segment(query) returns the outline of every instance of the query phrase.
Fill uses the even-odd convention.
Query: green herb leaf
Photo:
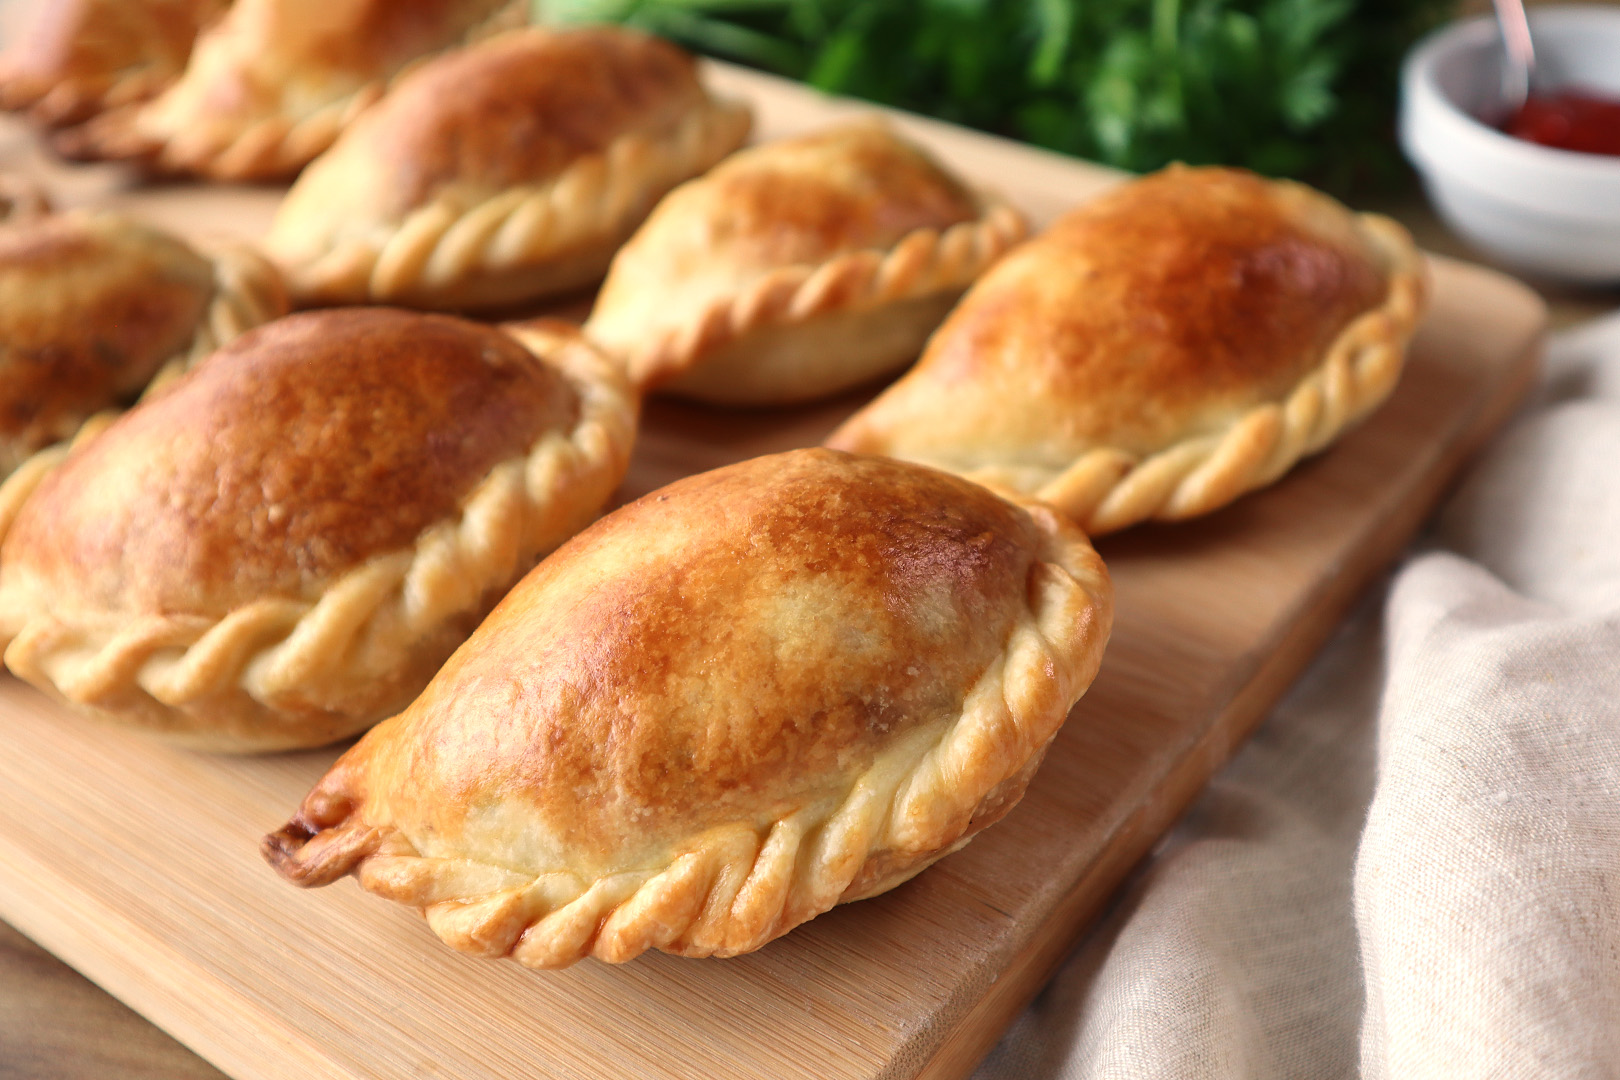
[[[696,49],[809,81],[820,88],[934,115],[1132,169],[1147,170],[1175,160],[1237,164],[1273,175],[1301,176],[1336,189],[1402,175],[1392,135],[1398,63],[1415,38],[1450,14],[1456,0],[533,0],[537,17],[554,22],[623,21],[672,37]]]

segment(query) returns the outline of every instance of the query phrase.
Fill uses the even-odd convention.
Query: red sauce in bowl
[[[1581,91],[1563,91],[1550,95],[1533,95],[1503,124],[1503,130],[1511,136],[1545,146],[1585,153],[1620,156],[1620,100]]]

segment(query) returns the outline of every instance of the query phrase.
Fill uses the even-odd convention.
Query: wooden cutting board
[[[1118,621],[1100,676],[1060,734],[1021,806],[964,850],[886,896],[837,909],[749,957],[695,962],[655,954],[619,968],[592,962],[553,974],[464,957],[441,946],[416,914],[366,895],[350,882],[308,893],[284,885],[257,857],[257,838],[281,824],[338,750],[242,760],[185,753],[74,718],[12,679],[0,679],[7,752],[0,755],[0,915],[240,1080],[541,1077],[818,1078],[964,1077],[1054,968],[1119,883],[1265,713],[1329,634],[1348,604],[1401,550],[1464,460],[1508,414],[1533,374],[1545,312],[1531,291],[1491,271],[1436,259],[1433,306],[1395,397],[1349,438],[1270,489],[1193,525],[1141,528],[1099,544],[1117,582]],[[778,449],[814,443],[859,402],[854,398],[812,410],[738,413],[653,403],[624,494],[628,498],[686,473]],[[257,234],[275,203],[275,191],[180,186],[120,193],[117,170],[66,170],[46,164],[20,133],[0,131],[0,162],[41,174],[68,201],[109,201],[190,233]],[[921,119],[901,123],[969,176],[1008,193],[1041,222],[1117,179],[1108,171]],[[857,108],[755,74],[716,67],[715,82],[756,102],[763,136],[794,132]]]

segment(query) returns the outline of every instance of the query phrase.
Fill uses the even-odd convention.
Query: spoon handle
[[[1503,40],[1506,61],[1502,73],[1503,93],[1508,111],[1515,112],[1523,105],[1530,92],[1535,64],[1534,50],[1527,18],[1522,0],[1493,0],[1496,16]]]

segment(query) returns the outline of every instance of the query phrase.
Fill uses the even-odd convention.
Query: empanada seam
[[[370,82],[295,119],[282,114],[258,117],[226,138],[210,138],[204,141],[184,133],[165,137],[141,129],[141,117],[151,99],[107,111],[81,125],[60,131],[52,140],[55,149],[69,159],[128,161],[155,175],[196,175],[219,181],[253,181],[283,178],[297,171],[333,143],[341,131],[357,114],[382,96],[386,83]]]
[[[440,194],[391,225],[385,236],[335,234],[315,257],[281,259],[296,295],[309,302],[429,302],[435,293],[453,289],[482,276],[531,267],[557,256],[613,242],[632,228],[658,198],[681,181],[710,167],[745,138],[751,117],[745,105],[708,97],[670,130],[653,134],[633,131],[617,137],[600,153],[586,155],[546,181],[509,187],[468,206],[450,194]],[[289,228],[278,220],[267,243],[275,254],[278,230]]]
[[[72,76],[51,83],[0,71],[0,110],[25,113],[33,121],[47,127],[68,127],[85,121],[108,110],[145,101],[163,91],[179,77],[179,71],[166,70],[163,64],[147,62],[125,70],[109,79]]]
[[[452,526],[442,521],[424,530],[408,548],[375,556],[331,580],[316,599],[263,598],[220,617],[170,616],[175,633],[128,634],[127,626],[146,617],[113,613],[87,617],[45,612],[14,622],[0,604],[0,627],[7,665],[22,678],[88,706],[115,689],[179,708],[217,694],[240,692],[262,705],[305,692],[368,633],[393,633],[398,640],[382,654],[399,658],[413,645],[471,609],[589,521],[611,494],[627,466],[637,410],[636,398],[614,365],[582,341],[567,342],[546,358],[548,331],[517,325],[508,332],[545,363],[555,364],[579,400],[579,416],[565,435],[554,428],[541,433],[523,454],[500,461],[469,491]],[[265,747],[276,745],[274,730],[262,733]],[[0,487],[0,510],[8,509],[7,490]],[[376,717],[367,716],[349,727],[350,733]],[[132,673],[125,679],[108,679],[114,670]]]
[[[662,328],[645,340],[630,343],[604,342],[623,357],[638,385],[645,390],[675,379],[701,364],[705,357],[763,329],[806,323],[837,312],[867,310],[886,304],[964,289],[1029,231],[1023,215],[999,197],[985,194],[980,217],[943,228],[917,228],[887,249],[866,248],[845,252],[817,264],[798,264],[774,268],[736,292],[712,299],[681,325]],[[596,319],[594,315],[584,326],[588,336]]]
[[[249,330],[286,314],[289,307],[284,281],[275,266],[253,249],[238,245],[219,249],[212,254],[216,285],[215,293],[189,348],[164,365],[142,394],[143,399],[157,393],[173,379],[186,372],[214,351]]]
[[[1180,520],[1204,514],[1278,478],[1300,459],[1323,448],[1390,395],[1402,369],[1406,345],[1423,311],[1426,289],[1424,261],[1404,229],[1381,215],[1357,214],[1357,229],[1378,253],[1389,275],[1384,301],[1354,318],[1325,350],[1322,361],[1295,384],[1282,400],[1255,405],[1230,421],[1222,431],[1183,439],[1144,457],[1116,447],[1095,447],[1036,489],[1035,496],[1064,510],[1091,535],[1106,534],[1146,520]],[[994,479],[996,468],[982,468],[962,473],[980,481]]]

